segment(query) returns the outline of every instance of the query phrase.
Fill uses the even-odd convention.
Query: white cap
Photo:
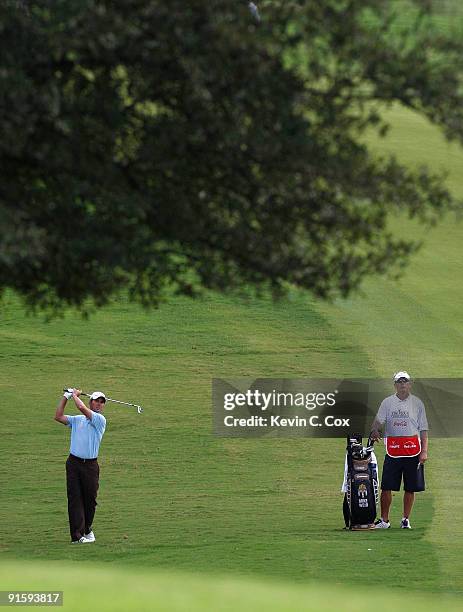
[[[411,379],[410,375],[405,371],[398,371],[400,372],[395,373],[393,377],[394,382],[397,382],[399,379],[404,378],[410,381]]]
[[[106,402],[106,397],[104,393],[99,391],[94,391],[90,396],[90,400],[95,400],[99,398],[103,398]]]

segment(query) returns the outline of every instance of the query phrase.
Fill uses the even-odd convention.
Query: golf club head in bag
[[[367,446],[363,446],[363,440],[361,435],[354,434],[347,437],[345,468],[345,493],[343,505],[343,512],[346,528],[353,530],[373,529],[377,513],[378,493],[378,486],[377,463],[371,439],[368,440]]]

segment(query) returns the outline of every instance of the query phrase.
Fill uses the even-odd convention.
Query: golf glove
[[[74,389],[70,388],[64,392],[64,397],[68,400],[72,398],[72,396]]]

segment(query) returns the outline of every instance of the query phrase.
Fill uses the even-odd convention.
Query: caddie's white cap
[[[104,393],[99,391],[96,391],[91,394],[90,399],[93,400],[100,398],[103,398],[106,402],[106,397]]]
[[[397,382],[399,379],[404,378],[410,381],[411,379],[410,375],[405,371],[398,371],[400,372],[395,373],[393,377],[394,382]]]

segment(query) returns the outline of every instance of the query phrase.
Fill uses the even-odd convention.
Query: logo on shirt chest
[[[404,419],[405,418],[409,418],[409,414],[408,410],[405,410],[399,409],[397,410],[393,410],[391,413],[391,417],[394,418]]]

